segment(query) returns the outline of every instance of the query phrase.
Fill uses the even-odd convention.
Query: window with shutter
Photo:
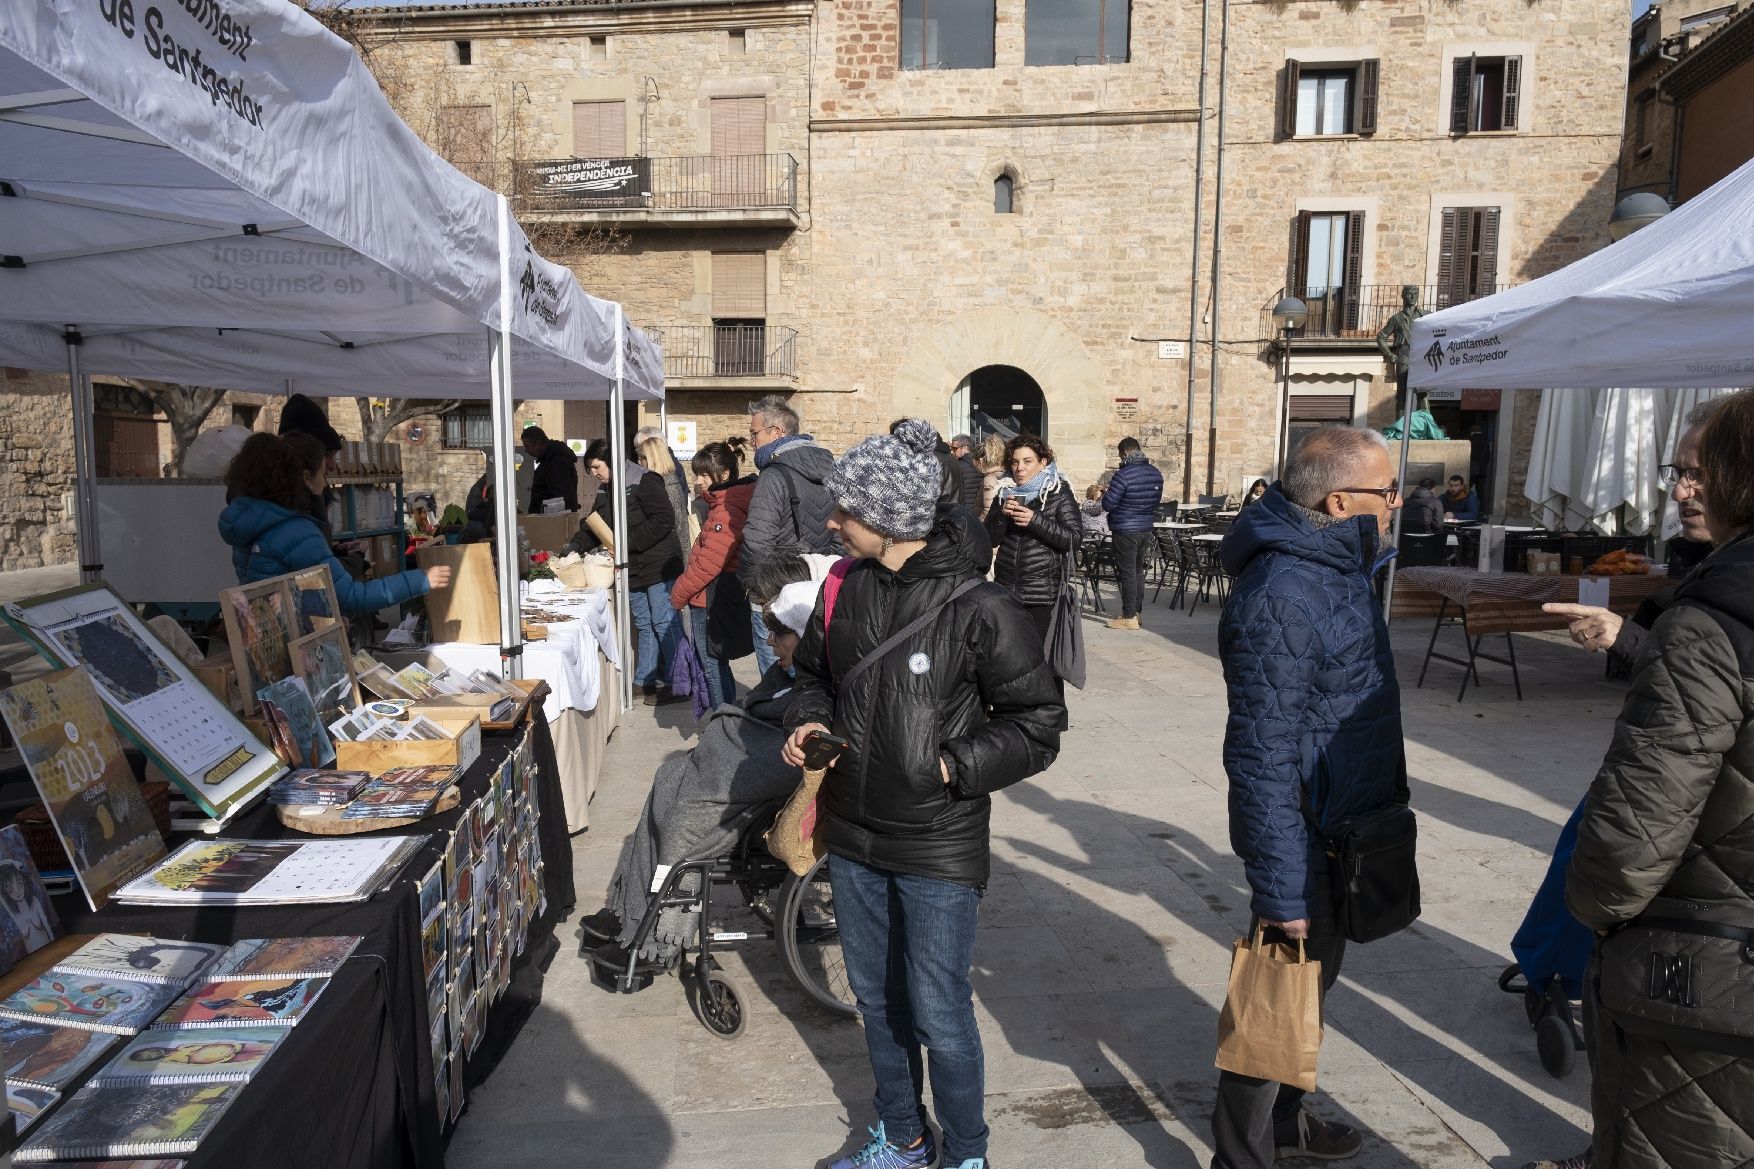
[[[1300,63],[1295,60],[1287,60],[1281,74],[1280,111],[1280,137],[1286,139],[1295,137],[1297,133],[1298,109],[1298,97],[1300,81]]]
[[[766,319],[766,254],[762,252],[747,253],[714,253],[712,257],[712,315],[715,321],[726,320],[746,321]]]
[[[626,102],[617,100],[574,102],[572,106],[573,142],[573,156],[580,158],[621,158],[627,152],[626,123]]]
[[[1350,423],[1353,417],[1353,394],[1293,394],[1290,399],[1289,412],[1291,421]]]
[[[713,205],[723,207],[754,205],[762,200],[765,183],[766,97],[755,96],[711,99],[711,168]]]
[[[1520,104],[1521,62],[1520,56],[1511,56],[1503,59],[1502,87],[1502,116],[1500,129],[1511,130],[1518,128],[1518,117]]]
[[[1479,208],[1476,233],[1478,262],[1470,295],[1475,298],[1490,295],[1497,291],[1497,264],[1500,209],[1496,207]]]
[[[1443,208],[1437,279],[1437,307],[1442,308],[1466,302],[1489,294],[1496,290],[1497,258],[1500,209],[1496,207]]]
[[[1312,212],[1300,210],[1291,221],[1291,241],[1286,290],[1287,295],[1303,298],[1307,293],[1309,274],[1309,245],[1312,217]]]
[[[1359,328],[1360,296],[1362,285],[1362,257],[1364,234],[1364,214],[1361,210],[1347,213],[1344,274],[1341,290],[1341,314],[1346,331],[1355,331]]]
[[[1377,131],[1378,97],[1380,62],[1376,59],[1369,59],[1359,62],[1356,83],[1356,102],[1354,120],[1354,132],[1360,135],[1371,135]]]
[[[1474,109],[1474,75],[1476,58],[1470,56],[1465,58],[1457,58],[1453,63],[1450,120],[1450,133],[1455,134],[1465,134],[1473,127]]]
[[[1450,120],[1450,133],[1457,135],[1518,129],[1520,122],[1521,99],[1524,92],[1523,63],[1521,56],[1457,57],[1453,62]]]

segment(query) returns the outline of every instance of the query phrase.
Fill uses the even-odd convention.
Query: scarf
[[[757,470],[765,470],[777,454],[787,447],[796,443],[813,441],[811,434],[784,435],[758,447],[755,453],[754,462]]]
[[[1015,498],[1028,502],[1037,500],[1046,493],[1054,489],[1061,482],[1056,463],[1049,462],[1026,483],[1020,484],[1014,483],[999,490],[1001,498]]]
[[[1143,451],[1137,451],[1122,457],[1121,462],[1122,466],[1146,463],[1149,461]]]

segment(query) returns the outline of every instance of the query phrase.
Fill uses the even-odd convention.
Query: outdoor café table
[[[1202,530],[1209,525],[1202,523],[1172,521],[1156,521],[1153,526],[1159,530],[1181,531],[1196,530]]]
[[[227,907],[108,906],[93,914],[79,893],[55,897],[55,906],[68,933],[119,932],[223,944],[246,937],[362,935],[365,940],[185,1164],[191,1169],[444,1169],[444,1140],[431,1063],[426,988],[422,960],[418,881],[442,855],[452,831],[481,796],[523,732],[483,734],[481,755],[459,779],[460,806],[390,833],[427,835],[429,841],[376,896],[359,903]],[[513,958],[510,984],[488,1013],[485,1034],[465,1065],[465,1083],[471,1087],[487,1078],[541,998],[543,968],[556,950],[554,928],[573,905],[572,855],[565,828],[551,736],[540,709],[534,708],[530,728],[539,776],[536,792],[546,911],[528,923],[525,951]],[[271,807],[262,804],[242,813],[220,832],[221,839],[315,839],[282,826]]]
[[[1214,533],[1207,533],[1205,534],[1197,535],[1191,538],[1194,542],[1209,543],[1220,543],[1225,538],[1223,535]]]
[[[1396,574],[1391,619],[1436,617],[1417,685],[1421,688],[1431,659],[1465,666],[1458,702],[1465,693],[1470,678],[1478,685],[1477,661],[1486,660],[1510,666],[1518,700],[1523,697],[1511,633],[1566,629],[1567,619],[1541,611],[1543,603],[1578,603],[1579,576],[1541,576],[1519,573],[1489,573],[1467,568],[1420,566],[1402,570]],[[1660,573],[1587,578],[1609,582],[1609,610],[1629,617],[1645,598],[1675,582]],[[1447,621],[1462,621],[1467,658],[1435,651],[1438,637]],[[1486,635],[1502,633],[1506,637],[1507,657],[1499,657],[1480,651],[1479,644]]]

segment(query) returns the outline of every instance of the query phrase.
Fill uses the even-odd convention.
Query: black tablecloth
[[[92,913],[78,892],[55,899],[68,933],[121,932],[223,944],[244,937],[362,935],[358,950],[189,1161],[189,1168],[249,1166],[253,1169],[395,1169],[400,1166],[442,1169],[444,1136],[435,1095],[420,939],[418,881],[441,857],[450,832],[488,784],[519,738],[518,734],[484,734],[481,756],[460,780],[460,808],[389,833],[431,836],[386,890],[367,901],[347,904],[195,909],[117,905]],[[511,983],[489,1014],[487,1031],[465,1070],[465,1084],[477,1085],[490,1073],[540,999],[542,972],[558,947],[553,929],[574,904],[572,862],[551,735],[539,705],[533,712],[534,757],[538,770],[538,827],[548,911],[530,922],[526,949],[514,959]],[[272,808],[263,805],[243,814],[220,834],[226,839],[311,839],[281,825]]]

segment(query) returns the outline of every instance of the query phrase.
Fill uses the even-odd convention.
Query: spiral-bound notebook
[[[136,1084],[92,1084],[82,1089],[12,1155],[16,1164],[83,1159],[99,1160],[116,1158],[183,1156],[194,1152],[217,1123],[242,1087],[231,1084],[144,1086]]]
[[[0,1045],[4,1048],[5,1081],[16,1087],[34,1087],[58,1091],[75,1079],[118,1041],[114,1034],[13,1019],[0,1020]]]
[[[183,987],[198,975],[225,947],[216,945],[105,932],[56,963],[56,970]]]
[[[327,985],[327,978],[264,978],[251,980],[223,980],[206,982],[193,987],[158,1017],[157,1025],[166,1028],[214,1028],[244,1025],[293,1025],[302,1017]]]
[[[243,939],[235,942],[207,972],[207,979],[315,978],[333,975],[363,939],[357,935]]]
[[[164,1006],[176,998],[181,986],[147,983],[50,969],[0,1002],[0,1017],[131,1036],[150,1023]]]
[[[146,1085],[202,1083],[245,1083],[251,1078],[290,1031],[284,1026],[238,1026],[202,1028],[153,1028],[142,1032],[93,1077],[93,1083]]]

